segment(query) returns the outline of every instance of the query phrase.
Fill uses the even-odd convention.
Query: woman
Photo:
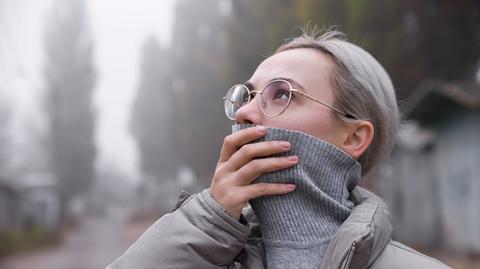
[[[224,98],[227,117],[234,120],[233,133],[225,138],[210,188],[196,195],[183,194],[173,212],[164,216],[154,224],[120,257],[108,269],[136,268],[448,268],[441,263],[391,239],[392,228],[386,207],[380,199],[357,185],[358,181],[390,153],[399,122],[399,115],[393,87],[390,78],[378,62],[364,50],[344,40],[338,31],[331,31],[319,36],[304,34],[279,47],[275,54],[263,61],[246,84],[233,86]],[[245,207],[248,201],[252,207]]]

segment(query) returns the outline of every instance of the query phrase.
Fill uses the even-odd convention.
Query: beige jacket
[[[251,209],[245,211],[240,222],[230,216],[211,196],[208,189],[196,195],[182,194],[173,212],[164,216],[149,228],[126,252],[110,265],[106,269],[205,268],[249,269],[264,268],[264,254],[260,230]],[[349,217],[341,226],[329,245],[323,259],[322,268],[328,269],[333,268],[387,268],[391,269],[402,268],[450,268],[440,262],[391,239],[392,228],[387,208],[381,199],[364,189],[357,187],[351,194],[351,198],[355,205]]]

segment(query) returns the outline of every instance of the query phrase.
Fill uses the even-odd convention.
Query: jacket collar
[[[351,193],[351,199],[355,205],[350,215],[344,223],[342,224],[330,243],[328,248],[323,258],[322,268],[368,268],[382,252],[391,239],[392,228],[387,207],[382,200],[370,192],[360,187],[356,187]]]
[[[347,268],[351,269],[362,268],[368,268],[378,257],[391,240],[392,228],[388,208],[381,199],[372,193],[361,187],[356,187],[350,194],[350,199],[354,202],[354,206],[350,215],[342,225],[332,239],[322,259],[322,268],[334,269],[335,268]],[[249,224],[251,230],[250,239],[262,246],[261,238],[262,236],[258,225],[258,221],[250,207],[244,209],[243,213]],[[262,251],[261,246],[259,251]]]

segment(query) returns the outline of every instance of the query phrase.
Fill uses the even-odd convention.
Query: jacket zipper
[[[344,269],[346,269],[350,268],[350,265],[354,255],[356,249],[357,243],[355,240],[352,244],[351,249],[350,247],[349,253],[347,257],[347,261],[344,267]]]

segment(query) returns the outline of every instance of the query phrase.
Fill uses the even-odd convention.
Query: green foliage
[[[44,227],[40,225],[33,225],[25,230],[13,229],[13,228],[0,231],[0,258],[20,252],[30,251],[44,247],[56,244],[60,242],[62,238],[62,232],[54,230],[49,230]]]
[[[472,76],[480,56],[478,48],[480,44],[480,6],[477,1],[469,0],[460,2],[452,0],[439,2],[434,0],[414,2],[394,0],[313,0],[281,1],[263,0],[261,1],[233,1],[234,7],[231,19],[231,30],[228,35],[228,52],[232,61],[230,69],[232,76],[240,74],[242,79],[253,73],[256,64],[259,60],[271,54],[286,38],[297,36],[295,26],[314,25],[325,28],[336,26],[348,36],[349,40],[367,50],[386,68],[399,92],[400,98],[409,95],[421,81],[427,78],[434,78],[450,80],[467,78]],[[255,40],[249,43],[242,42],[243,46],[238,46],[239,40]]]

